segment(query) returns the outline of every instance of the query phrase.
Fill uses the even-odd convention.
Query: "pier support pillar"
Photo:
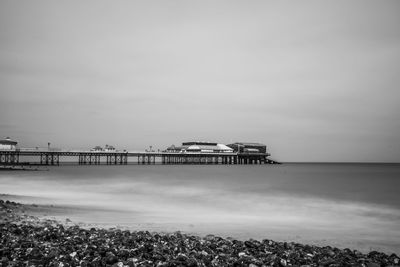
[[[18,164],[19,162],[19,153],[15,151],[1,151],[0,154],[0,163],[6,165],[11,164],[9,165]]]

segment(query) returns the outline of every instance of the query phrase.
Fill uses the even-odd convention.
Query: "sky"
[[[204,140],[226,143],[241,141],[265,143],[273,159],[284,161],[400,162],[400,1],[394,1],[177,1],[16,1],[0,0],[0,137],[8,136],[18,141],[20,147],[46,147],[49,141],[52,147],[70,149],[89,149],[95,146],[108,144],[122,150],[164,149],[172,144],[178,145],[183,141]]]

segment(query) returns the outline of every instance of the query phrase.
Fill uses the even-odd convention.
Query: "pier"
[[[278,163],[268,158],[269,153],[241,153],[237,152],[231,153],[206,153],[202,152],[196,153],[190,152],[186,153],[170,152],[120,152],[76,151],[44,151],[28,150],[0,151],[0,165],[20,165],[27,164],[50,165],[59,165],[62,163],[61,158],[66,159],[68,163],[75,163],[81,165],[119,165],[136,164],[141,165],[160,164],[164,165],[179,164],[222,164],[227,165],[250,164],[273,164]],[[30,160],[24,160],[27,156]]]

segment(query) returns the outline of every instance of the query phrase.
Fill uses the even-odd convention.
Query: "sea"
[[[146,230],[166,233],[178,231],[203,236],[210,234],[244,240],[252,238],[259,240],[267,239],[355,249],[365,253],[374,250],[400,255],[400,164],[307,163],[287,163],[279,165],[98,165],[68,165],[54,166],[36,171],[0,171],[0,194],[5,194],[27,204],[41,204],[64,208],[63,212],[49,214],[59,220],[67,219],[84,226],[115,227],[132,230]]]

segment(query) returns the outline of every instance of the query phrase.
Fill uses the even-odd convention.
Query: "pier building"
[[[183,152],[191,152],[210,153],[232,153],[233,149],[223,144],[216,143],[212,142],[205,142],[196,141],[192,142],[186,142],[182,143],[182,147],[181,147]]]
[[[17,141],[11,140],[10,136],[5,138],[5,139],[0,140],[0,165],[13,164],[19,163],[18,162],[19,158],[17,146]]]
[[[186,153],[232,153],[235,151],[230,147],[226,146],[226,145],[214,142],[196,141],[192,141],[190,142],[184,142],[183,141],[182,146],[175,146],[173,145],[167,148],[165,152]]]
[[[108,145],[106,143],[104,150],[102,151],[111,152],[115,152],[116,150],[114,146]]]
[[[4,139],[0,140],[0,150],[7,150],[12,151],[17,149],[17,141],[14,141],[9,138],[11,137],[7,137]]]
[[[181,152],[182,149],[181,146],[179,146],[171,145],[171,146],[167,148],[164,152],[173,153],[177,153]]]
[[[259,143],[241,142],[237,142],[235,143],[226,145],[231,148],[236,152],[241,153],[267,153],[267,150],[266,145]]]

